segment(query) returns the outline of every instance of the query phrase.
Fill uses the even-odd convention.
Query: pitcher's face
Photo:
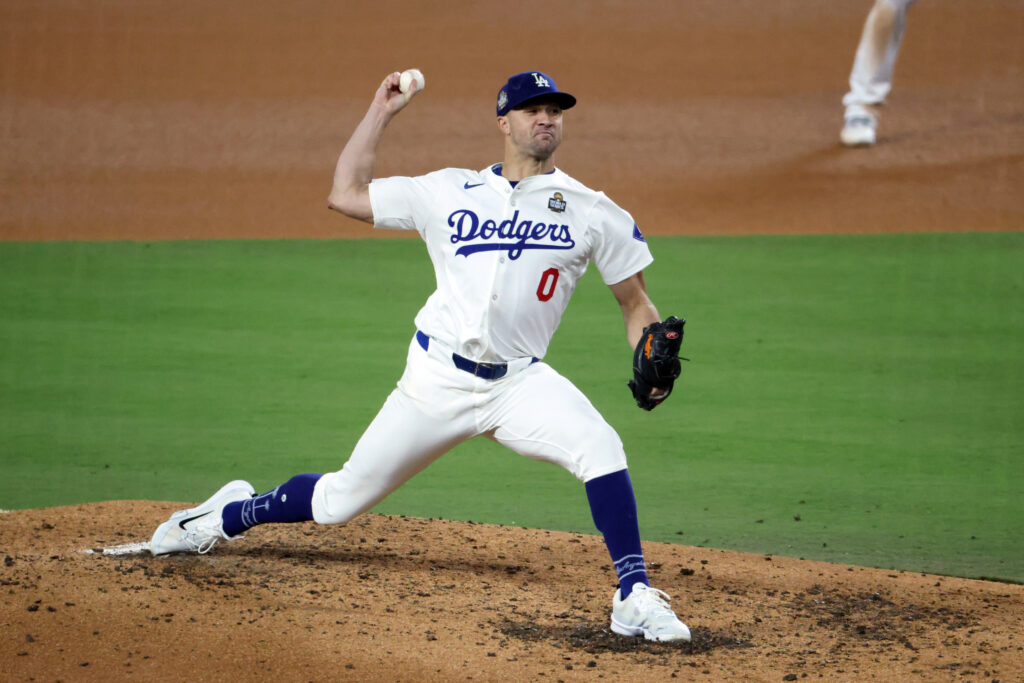
[[[556,103],[541,101],[531,102],[519,108],[511,110],[503,117],[499,117],[499,125],[509,138],[513,146],[524,156],[539,160],[546,160],[550,158],[562,141],[562,109]]]

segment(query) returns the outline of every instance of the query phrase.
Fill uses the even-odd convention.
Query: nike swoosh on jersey
[[[484,185],[486,183],[480,183],[472,184],[468,181],[467,180],[464,184],[464,189],[470,189]]]

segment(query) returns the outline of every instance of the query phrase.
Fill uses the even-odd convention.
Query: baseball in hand
[[[414,80],[417,82],[417,91],[422,91],[425,86],[425,78],[421,71],[417,69],[409,69],[402,72],[400,76],[399,89],[404,94],[408,94],[411,85]]]

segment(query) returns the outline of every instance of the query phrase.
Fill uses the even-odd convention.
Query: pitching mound
[[[673,606],[694,632],[692,644],[657,644],[612,635],[607,623],[615,578],[601,540],[596,536],[417,518],[365,515],[347,526],[288,525],[263,527],[206,555],[153,557],[138,548],[179,504],[129,501],[0,513],[0,578],[5,596],[0,610],[5,636],[0,647],[5,680],[252,680],[256,679],[394,681],[463,680],[665,680],[678,677],[725,680],[874,679],[894,680],[1013,679],[1024,669],[1023,586],[856,567],[657,543],[646,544],[652,582],[674,596]]]

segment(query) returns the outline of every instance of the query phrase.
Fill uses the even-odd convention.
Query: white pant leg
[[[473,377],[454,368],[447,369],[414,344],[410,349],[405,374],[358,442],[342,470],[321,476],[314,489],[312,507],[314,520],[320,524],[344,523],[372,507],[454,446],[478,434],[471,409],[474,396],[457,384],[464,379],[453,373],[461,373],[471,381]]]
[[[545,363],[537,363],[511,378],[508,387],[490,401],[482,418],[491,438],[520,454],[536,460],[554,463],[566,469],[583,482],[627,468],[627,463],[621,439],[590,402],[571,382]]]
[[[312,508],[315,521],[322,524],[343,523],[368,510],[454,446],[482,433],[522,455],[562,466],[583,482],[626,468],[626,459],[620,437],[573,384],[542,362],[495,382],[477,378],[456,368],[433,350],[428,355],[413,341],[404,375],[360,440],[342,469],[322,476],[314,488]]]
[[[849,78],[850,91],[843,98],[843,106],[874,105],[883,102],[891,90],[895,65],[905,30],[907,9],[914,0],[876,0],[866,19]]]

